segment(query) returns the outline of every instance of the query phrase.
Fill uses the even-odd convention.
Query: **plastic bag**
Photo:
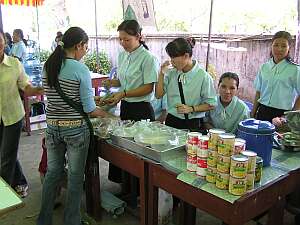
[[[161,189],[159,189],[158,204],[158,225],[164,225],[168,224],[171,220],[172,216],[173,200],[172,195],[165,191]]]
[[[124,213],[126,206],[126,202],[118,198],[111,193],[107,191],[102,191],[101,194],[101,205],[107,212],[111,214],[115,217],[122,215]]]

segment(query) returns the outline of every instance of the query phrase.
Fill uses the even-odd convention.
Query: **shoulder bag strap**
[[[90,132],[90,139],[89,150],[89,154],[92,158],[93,159],[97,159],[98,156],[97,156],[95,148],[94,132],[92,124],[87,113],[84,112],[83,107],[80,103],[74,101],[67,96],[65,94],[61,88],[58,80],[54,87],[62,99],[70,106],[78,112],[79,112],[81,116],[83,116],[84,119],[87,124],[88,127]]]
[[[184,96],[182,83],[181,79],[180,79],[182,75],[179,75],[178,78],[178,85],[181,101],[181,103],[185,105],[185,100]],[[184,114],[185,120],[188,126],[189,126],[188,119],[188,114]]]

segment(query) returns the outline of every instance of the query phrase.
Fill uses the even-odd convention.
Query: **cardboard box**
[[[46,114],[41,114],[43,115],[33,116],[35,117],[30,117],[30,124],[35,123],[41,122],[45,122],[46,120]]]
[[[42,122],[39,122],[31,124],[30,125],[31,131],[42,129],[48,128],[47,127],[46,121]]]

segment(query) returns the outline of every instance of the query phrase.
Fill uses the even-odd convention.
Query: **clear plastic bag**
[[[169,223],[170,223],[172,217],[173,199],[171,194],[167,192],[162,189],[159,189],[158,204],[158,225],[165,225]]]

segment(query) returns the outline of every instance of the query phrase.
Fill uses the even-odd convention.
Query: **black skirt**
[[[267,106],[264,105],[259,103],[255,118],[259,120],[267,121],[272,122],[272,119],[276,117],[280,117],[284,115],[284,111],[285,112],[288,110],[279,109]]]
[[[186,119],[181,119],[172,115],[173,114],[168,114],[165,123],[166,125],[172,127],[179,129],[187,129],[191,131],[200,132],[202,133],[205,132],[203,126],[203,119],[201,118],[197,118],[185,120]]]
[[[121,101],[120,116],[121,120],[129,120],[138,121],[143,120],[150,119],[150,121],[154,121],[155,120],[154,111],[150,103],[148,102],[128,102],[123,100]]]

